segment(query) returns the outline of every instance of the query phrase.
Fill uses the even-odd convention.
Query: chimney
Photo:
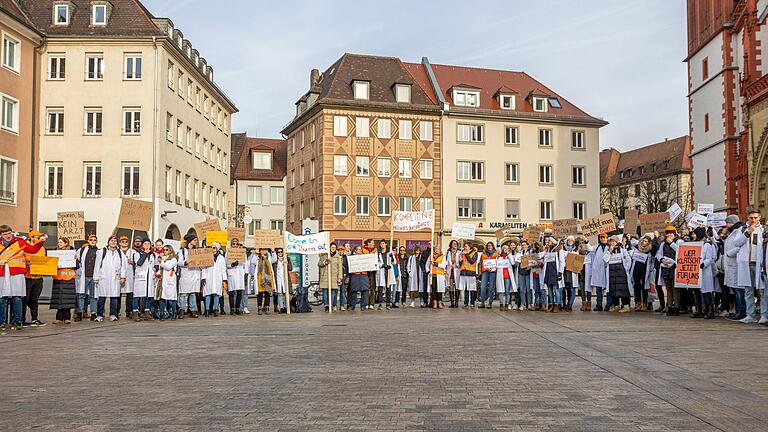
[[[320,74],[318,69],[312,69],[310,75],[310,88],[311,88],[319,84],[320,78]]]

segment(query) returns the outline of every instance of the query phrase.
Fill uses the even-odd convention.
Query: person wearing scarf
[[[132,260],[133,250],[130,246],[130,239],[126,236],[121,236],[118,241],[118,245],[123,256],[126,261],[126,278],[125,282],[121,287],[121,293],[125,293],[125,316],[128,320],[132,318],[132,312],[134,276],[134,263]],[[119,317],[121,309],[121,298],[118,298],[117,312]]]
[[[179,282],[178,280],[179,292],[178,302],[179,310],[179,318],[183,319],[187,313],[187,307],[190,318],[198,318],[197,297],[200,290],[202,275],[202,269],[198,267],[190,267],[188,262],[190,251],[197,249],[198,240],[195,233],[188,233],[184,238],[185,245],[179,251],[177,256],[178,262]]]
[[[548,312],[559,313],[561,309],[562,299],[562,293],[564,284],[563,279],[563,275],[565,264],[562,250],[559,246],[559,242],[553,237],[547,237],[545,241],[546,245],[544,249],[539,255],[543,264],[542,268],[541,279],[542,283],[546,285],[547,289],[548,307]]]
[[[413,254],[408,258],[407,267],[408,290],[411,300],[410,307],[415,308],[415,300],[419,298],[419,294],[421,290],[421,285],[422,283],[420,275],[419,263],[421,259],[421,250],[418,245],[415,249]]]
[[[606,286],[607,295],[611,295],[613,307],[609,308],[609,312],[614,312],[627,313],[631,311],[629,305],[632,288],[632,280],[629,272],[632,264],[631,259],[626,249],[621,243],[619,238],[615,237],[610,237],[608,251],[602,258],[607,265]]]
[[[117,310],[118,300],[120,296],[120,288],[125,282],[127,262],[119,249],[117,245],[117,237],[111,236],[108,240],[107,247],[102,250],[97,258],[97,270],[94,274],[94,279],[97,283],[96,288],[96,293],[98,297],[96,322],[101,322],[104,320],[105,310],[105,304],[108,297],[110,301],[110,321],[118,321]]]
[[[438,247],[435,247],[430,262],[431,284],[431,302],[430,307],[434,309],[442,309],[443,307],[442,297],[445,290],[445,275],[446,263],[443,255],[441,251]]]
[[[367,273],[369,281],[369,288],[366,293],[365,309],[370,310],[374,310],[374,305],[376,301],[376,271],[369,271]],[[366,239],[362,248],[362,254],[373,254],[378,253],[374,243],[374,239]]]
[[[469,243],[464,243],[462,252],[460,256],[460,278],[459,289],[464,292],[464,303],[463,308],[469,308],[471,303],[471,307],[475,309],[475,305],[477,298],[477,265],[478,255],[476,249],[472,249]]]
[[[492,310],[492,306],[496,289],[496,280],[497,272],[495,266],[495,262],[498,256],[495,246],[492,242],[488,242],[481,256],[481,263],[482,269],[480,297],[480,309],[485,308],[487,303],[487,308]]]
[[[397,257],[398,267],[400,274],[398,284],[399,282],[399,288],[396,295],[395,302],[404,306],[406,301],[410,281],[408,265],[409,261],[409,257],[404,246],[400,246],[398,250]],[[399,301],[397,300],[399,295]]]
[[[579,285],[581,288],[581,311],[589,312],[592,311],[591,275],[591,259],[592,257],[591,252],[592,248],[587,239],[583,239],[578,244],[578,253],[584,256],[584,265],[581,273],[579,273]]]
[[[178,297],[176,272],[178,263],[178,259],[172,246],[166,244],[163,248],[163,255],[159,261],[159,281],[161,289],[159,312],[159,318],[162,322],[170,316],[175,321],[178,315],[177,301]],[[170,315],[169,314],[168,309],[170,309]]]
[[[564,269],[563,276],[564,289],[563,298],[563,311],[572,311],[572,307],[575,300],[576,293],[579,287],[578,273],[575,273]],[[564,262],[568,253],[577,253],[577,247],[575,239],[573,236],[567,236],[564,243],[563,242],[562,254]]]
[[[630,271],[634,288],[635,308],[635,312],[647,312],[648,296],[648,291],[650,288],[650,284],[653,279],[652,275],[654,269],[652,257],[654,233],[646,233],[643,237],[632,249],[630,253],[632,260],[632,265]]]
[[[360,295],[360,307],[361,313],[367,309],[366,304],[367,292],[369,289],[370,278],[367,272],[360,272],[349,273],[348,268],[346,272],[350,274],[351,300],[350,310],[354,311],[357,302],[358,294]],[[364,254],[363,248],[360,246],[356,246],[353,255],[357,255]],[[348,262],[346,260],[345,262],[348,266]]]
[[[50,300],[50,309],[56,309],[56,317],[52,324],[71,324],[71,311],[76,305],[76,291],[75,284],[76,274],[74,268],[63,268],[59,267],[56,274],[53,278],[52,292]],[[57,250],[73,250],[68,237],[58,237]]]
[[[519,311],[528,310],[532,310],[533,304],[531,296],[532,276],[532,272],[530,262],[528,267],[524,268],[522,266],[522,257],[524,256],[531,255],[533,252],[526,240],[522,240],[520,244],[520,251],[516,258],[516,262],[518,265],[517,279],[518,285],[518,298],[517,302]]]
[[[514,271],[514,255],[510,253],[510,245],[506,244],[502,246],[502,251],[498,256],[496,261],[497,277],[496,283],[499,300],[499,311],[509,311],[512,298],[512,293],[517,291],[517,283]]]
[[[321,254],[318,260],[319,276],[319,289],[321,289],[323,294],[323,303],[326,312],[330,306],[334,312],[337,306],[337,299],[339,292],[339,288],[343,278],[343,262],[342,255],[339,253],[337,244],[332,241],[328,254]],[[330,277],[331,299],[328,298],[329,282]],[[330,276],[328,273],[330,270]]]
[[[657,285],[657,292],[662,284],[666,287],[668,303],[667,316],[679,316],[680,310],[681,290],[675,288],[675,279],[676,257],[678,246],[683,241],[678,237],[676,228],[670,225],[666,228],[664,239],[657,252],[656,257],[660,264],[659,281]]]
[[[265,314],[269,314],[270,297],[275,288],[274,270],[272,264],[277,263],[277,256],[270,250],[264,248],[260,248],[258,253],[256,269],[257,302],[258,306],[258,315]]]
[[[458,289],[461,263],[460,258],[459,242],[456,240],[451,240],[448,249],[445,254],[446,266],[446,282],[449,293],[450,304],[449,308],[458,308],[460,299],[459,291]]]
[[[376,290],[375,301],[378,311],[383,309],[382,303],[386,303],[386,309],[389,310],[389,303],[384,300],[389,298],[389,284],[388,282],[391,278],[389,273],[392,267],[390,252],[386,241],[382,240],[376,252],[377,254],[378,268],[375,273]]]
[[[599,235],[598,239],[598,243],[591,253],[591,257],[590,261],[591,265],[590,272],[591,276],[590,283],[590,292],[594,291],[596,296],[596,305],[593,311],[607,311],[611,306],[611,297],[607,295],[605,308],[603,308],[603,293],[607,285],[606,274],[607,276],[607,264],[604,259],[605,255],[610,253],[608,245],[608,235],[604,233]]]
[[[153,270],[156,260],[156,256],[152,248],[152,242],[148,239],[144,239],[142,242],[141,250],[133,252],[131,258],[134,263],[134,292],[132,308],[132,314],[134,321],[148,320],[154,319],[151,314],[146,314],[146,311],[152,309],[152,288],[154,280]]]

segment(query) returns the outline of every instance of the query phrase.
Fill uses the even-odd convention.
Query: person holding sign
[[[585,311],[588,312],[592,310],[591,274],[592,265],[591,260],[593,256],[591,253],[593,248],[586,239],[583,240],[578,243],[578,254],[584,256],[584,265],[580,274],[579,272],[579,286],[581,286],[581,311]]]
[[[337,306],[337,298],[339,294],[339,288],[342,282],[343,277],[343,261],[342,257],[338,252],[338,245],[333,241],[330,245],[328,254],[321,254],[318,259],[319,277],[319,287],[323,293],[323,302],[326,313],[330,306],[334,312]],[[330,300],[328,297],[329,270],[330,271],[331,295]]]
[[[608,251],[602,258],[607,265],[606,286],[607,293],[612,297],[613,306],[609,310],[609,312],[627,313],[631,311],[630,306],[630,297],[632,289],[632,279],[630,275],[630,271],[632,264],[632,259],[626,249],[621,245],[620,238],[612,237],[609,240],[609,246]]]
[[[416,299],[419,299],[422,284],[421,271],[419,264],[421,260],[421,249],[418,245],[414,250],[414,254],[409,257],[407,265],[408,280],[409,284],[408,289],[411,300],[410,307],[414,309]]]
[[[530,247],[527,240],[522,240],[520,246],[520,252],[516,258],[516,263],[519,264],[517,274],[518,290],[517,305],[519,311],[528,310],[533,310],[533,300],[531,295],[532,279],[532,271],[530,261],[526,258],[527,267],[523,263],[523,258],[531,256],[534,252],[534,249]]]
[[[636,312],[646,312],[649,310],[647,306],[648,302],[648,291],[653,280],[654,265],[653,260],[653,241],[655,237],[653,233],[647,233],[643,237],[630,251],[632,262],[630,270],[634,292]]]
[[[737,240],[744,236],[743,232],[744,224],[736,215],[731,215],[726,218],[726,227],[729,232],[724,241],[723,268],[724,266],[724,284],[728,289],[733,291],[735,311],[736,312],[725,317],[730,320],[739,320],[746,317],[746,306],[744,300],[744,292],[738,288],[738,273],[737,256],[739,249],[735,244]],[[727,312],[731,308],[725,308]]]
[[[590,253],[589,261],[591,266],[589,270],[590,276],[590,285],[584,288],[590,292],[595,292],[596,300],[596,305],[593,311],[599,311],[608,310],[611,306],[611,301],[610,296],[606,296],[606,306],[604,310],[603,305],[603,292],[607,285],[607,264],[605,261],[605,255],[610,253],[608,242],[608,235],[604,233],[598,236],[598,243]]]
[[[375,278],[377,290],[375,302],[377,303],[377,309],[382,310],[382,302],[386,304],[386,309],[389,310],[390,308],[389,302],[384,299],[389,299],[390,295],[389,289],[391,284],[388,282],[394,279],[393,261],[394,257],[392,255],[386,242],[382,239],[376,252],[377,256],[378,267],[375,274]]]
[[[200,290],[202,275],[202,269],[198,267],[190,267],[188,261],[190,250],[197,249],[198,240],[195,232],[191,232],[184,236],[184,240],[185,246],[181,248],[178,254],[179,291],[178,304],[180,312],[179,318],[183,319],[186,313],[187,306],[190,318],[198,318],[196,297]]]
[[[460,280],[460,290],[464,292],[464,308],[468,308],[471,302],[471,307],[474,308],[477,297],[477,265],[478,255],[476,249],[472,249],[468,243],[465,243],[461,255]]]
[[[281,248],[276,248],[275,252],[277,260],[273,265],[275,284],[275,312],[286,313],[287,311],[286,307],[290,307],[290,299],[289,295],[291,286],[290,281],[286,279],[286,267],[288,272],[294,271],[293,269],[291,261],[285,257],[284,250]]]
[[[101,250],[100,254],[97,258],[97,269],[93,277],[96,282],[96,294],[98,298],[96,322],[103,322],[105,313],[105,304],[109,297],[110,311],[109,321],[117,321],[117,306],[120,295],[120,286],[125,283],[126,269],[127,264],[117,245],[117,237],[111,236],[108,240],[107,247]]]
[[[170,315],[172,320],[176,320],[178,315],[178,297],[177,276],[176,272],[178,263],[178,260],[172,246],[166,244],[163,248],[163,255],[160,259],[158,264],[159,268],[159,282],[161,286],[161,292],[158,311],[160,321],[166,320]],[[171,311],[169,316],[168,307]]]
[[[737,235],[733,246],[739,249],[736,255],[738,295],[743,294],[746,305],[745,309],[746,315],[739,321],[748,324],[757,322],[754,317],[756,309],[755,304],[755,290],[759,287],[762,263],[762,243],[765,230],[760,223],[761,215],[758,210],[751,210],[748,214],[748,223],[746,227],[741,229],[742,235]]]
[[[460,299],[459,290],[458,291],[460,272],[460,265],[461,267],[459,244],[457,240],[451,240],[448,249],[445,254],[446,268],[446,283],[448,288],[450,301],[450,308],[458,308]]]
[[[214,250],[214,265],[203,270],[203,278],[202,282],[205,310],[204,316],[207,317],[211,315],[218,318],[219,304],[220,298],[227,287],[228,280],[227,277],[227,268],[225,256],[221,249],[221,243],[215,242],[210,245]]]
[[[397,259],[399,274],[398,286],[397,291],[400,295],[400,298],[395,297],[395,304],[400,303],[404,308],[407,299],[410,282],[410,277],[408,268],[409,258],[405,246],[400,246],[398,250]]]
[[[53,282],[50,303],[50,309],[56,309],[56,317],[52,324],[71,324],[71,309],[76,308],[76,293],[75,282],[76,274],[74,268],[63,268],[59,267],[55,276],[53,276]],[[59,237],[57,244],[57,250],[73,250],[68,238],[64,237]],[[0,313],[6,312],[4,310]]]
[[[485,308],[487,300],[487,308],[491,310],[496,290],[496,279],[497,273],[495,265],[498,254],[493,243],[492,242],[488,242],[481,256],[482,271],[481,280],[480,303],[479,308]]]
[[[358,295],[360,296],[360,308],[361,312],[366,311],[366,301],[367,293],[370,287],[368,273],[364,271],[351,273],[347,271],[350,276],[350,287],[351,293],[350,310],[354,311],[356,306]],[[362,246],[356,246],[352,255],[359,255],[364,254]],[[413,301],[410,306],[413,307]],[[344,261],[346,262],[348,267],[348,261]]]
[[[230,240],[230,247],[225,255],[227,259],[228,265],[227,273],[228,279],[228,295],[230,311],[230,315],[241,315],[240,304],[241,306],[243,293],[245,289],[245,282],[248,275],[248,271],[245,260],[241,261],[237,259],[230,259],[230,255],[244,250],[243,246],[239,243],[239,239],[234,238]]]
[[[126,261],[126,278],[125,282],[121,287],[121,294],[125,293],[125,306],[126,318],[130,319],[132,318],[133,288],[135,279],[134,274],[134,264],[136,263],[132,260],[135,251],[130,247],[130,239],[126,236],[121,236],[118,241],[118,245],[123,256]],[[119,316],[121,305],[121,298],[118,298],[118,304],[117,311]]]
[[[31,274],[28,269],[25,274],[26,294],[22,299],[22,320],[24,326],[36,327],[46,325],[38,319],[39,302],[39,298],[42,292],[43,286],[43,278],[41,275]],[[33,243],[37,242],[44,235],[41,231],[33,230],[28,233],[28,239]],[[36,253],[32,254],[28,253],[24,253],[26,260],[29,261],[31,256],[47,256],[44,248],[40,248]],[[26,309],[28,308],[31,316],[28,323],[26,319]]]
[[[443,303],[442,298],[445,291],[445,271],[447,263],[445,262],[444,257],[439,247],[434,247],[431,260],[431,302],[430,306],[434,309],[443,309]]]
[[[269,314],[269,307],[271,294],[275,288],[275,281],[273,264],[277,262],[276,254],[273,254],[270,249],[260,248],[257,256],[256,271],[255,278],[256,276],[257,295],[258,315],[265,314]]]
[[[0,331],[4,331],[6,326],[7,312],[7,304],[11,303],[12,313],[11,329],[18,330],[23,327],[23,305],[22,300],[26,295],[25,273],[27,272],[27,263],[25,254],[36,254],[42,247],[47,236],[41,236],[37,242],[29,243],[19,237],[15,236],[10,226],[6,225],[0,225],[0,316]]]
[[[563,310],[568,311],[572,311],[572,306],[575,301],[575,297],[580,285],[579,282],[579,273],[577,272],[570,271],[566,268],[563,273],[563,282],[564,286],[563,299]],[[562,253],[564,263],[568,253],[577,253],[577,247],[575,237],[571,236],[567,236],[563,244]]]
[[[500,305],[500,311],[508,311],[512,298],[512,292],[517,292],[517,286],[515,270],[514,255],[510,253],[510,245],[505,244],[502,248],[502,251],[496,259],[497,278],[496,282]]]
[[[132,315],[134,321],[148,320],[153,319],[152,313],[146,315],[146,311],[150,311],[154,309],[154,273],[153,269],[156,261],[156,256],[152,248],[152,242],[148,239],[143,239],[142,242],[141,250],[132,252],[130,259],[133,263],[134,275],[134,291],[132,307]]]
[[[546,245],[543,251],[538,254],[543,264],[540,280],[547,288],[548,304],[548,312],[559,313],[561,309],[564,280],[563,275],[565,263],[565,257],[562,248],[558,248],[559,242],[553,237],[547,237],[545,241]]]
[[[656,259],[660,264],[660,271],[657,277],[657,291],[661,289],[662,284],[666,288],[668,301],[667,316],[678,316],[680,307],[681,291],[675,288],[675,279],[676,257],[679,244],[684,242],[677,236],[677,231],[674,226],[670,225],[665,230],[664,240],[661,244],[656,255]]]
[[[697,311],[694,317],[701,317],[705,319],[715,319],[714,294],[717,290],[717,285],[714,267],[718,256],[717,248],[711,239],[707,237],[705,228],[698,228],[694,230],[695,241],[699,241],[703,242],[700,264],[701,272],[701,287],[697,290],[693,290],[696,301]]]

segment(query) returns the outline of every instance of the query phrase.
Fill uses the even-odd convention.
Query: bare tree
[[[649,180],[642,183],[639,188],[640,193],[637,197],[639,204],[641,213],[655,213],[667,211],[672,204],[677,203],[683,211],[683,216],[687,215],[692,209],[691,191],[689,187],[683,187],[680,176],[674,176],[656,180]],[[685,221],[683,217],[679,217],[674,223],[677,227],[681,227],[685,225]]]
[[[601,209],[606,209],[613,214],[617,219],[624,219],[624,213],[628,206],[629,197],[628,196],[628,187],[624,186],[621,187],[615,186],[604,188],[601,192]]]

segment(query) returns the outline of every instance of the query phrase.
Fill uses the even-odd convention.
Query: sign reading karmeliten
[[[60,238],[65,237],[71,240],[85,240],[85,220],[83,211],[74,211],[70,212],[57,212],[57,236]]]
[[[616,224],[614,216],[612,213],[606,213],[596,217],[585,219],[581,222],[582,234],[587,237],[610,232],[616,230]]]
[[[141,231],[149,231],[152,218],[153,204],[149,202],[127,198],[123,198],[117,226],[119,228]]]
[[[701,270],[700,266],[703,244],[702,242],[687,242],[679,245],[677,250],[675,274],[675,288],[688,288],[701,289]]]

